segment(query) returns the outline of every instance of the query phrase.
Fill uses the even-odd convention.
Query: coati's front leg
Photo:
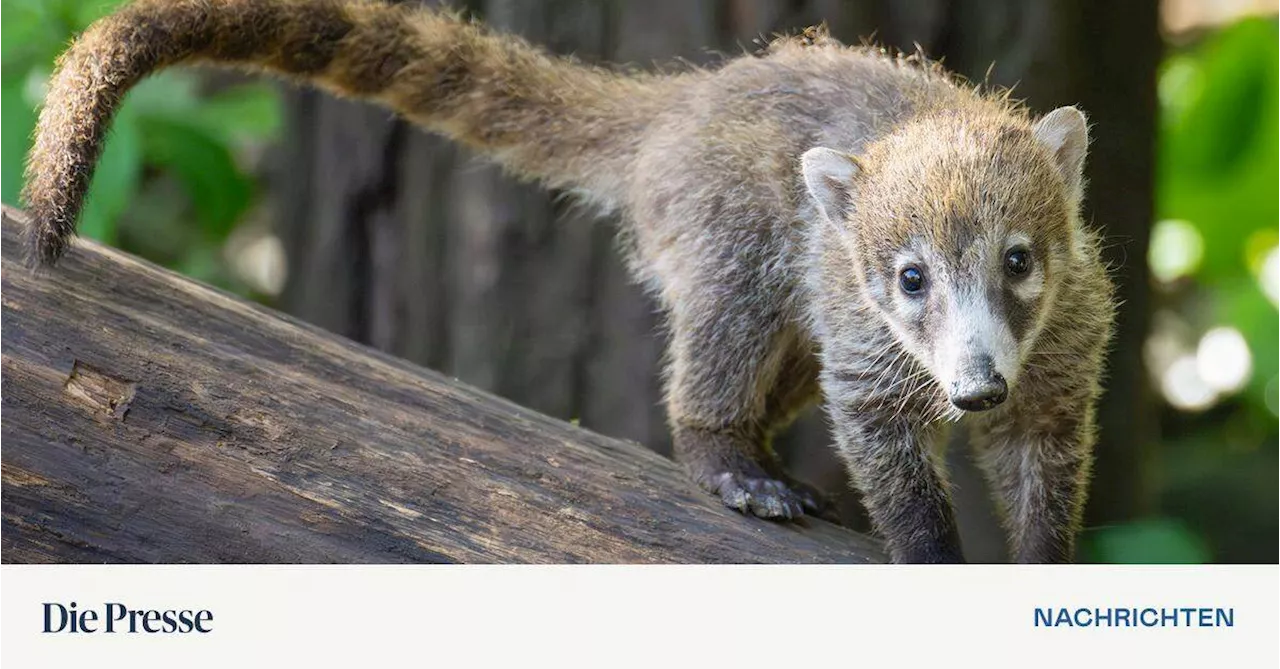
[[[916,411],[896,403],[910,398],[880,398],[886,401],[867,401],[868,380],[857,374],[830,368],[823,374],[822,387],[839,454],[844,462],[876,529],[884,538],[893,561],[899,563],[957,563],[964,562],[940,455],[945,434],[939,425]]]
[[[1038,409],[1007,410],[973,427],[973,444],[980,464],[992,489],[1009,535],[1012,558],[1019,563],[1063,563],[1072,561],[1076,536],[1080,528],[1094,441],[1093,409],[1088,404],[1067,402]]]
[[[897,563],[964,563],[948,490],[934,458],[940,436],[933,428],[901,419],[883,422],[874,418],[856,416],[831,406],[837,445],[876,529],[884,538],[893,561]]]
[[[719,496],[727,506],[767,519],[794,519],[806,512],[824,514],[826,505],[817,492],[787,477],[768,446],[770,433],[812,398],[816,389],[815,368],[796,361],[808,352],[799,350],[796,338],[785,318],[768,308],[769,302],[713,304],[711,299],[697,299],[678,304],[672,315],[672,338],[667,397],[669,419],[672,423],[675,455],[702,488]]]

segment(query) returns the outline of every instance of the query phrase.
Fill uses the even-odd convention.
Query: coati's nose
[[[1008,390],[1006,379],[998,372],[988,366],[985,374],[963,376],[952,385],[949,398],[953,405],[965,411],[983,411],[991,409],[1001,404],[1007,398]]]

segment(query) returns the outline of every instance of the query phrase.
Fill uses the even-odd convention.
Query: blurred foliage
[[[1248,380],[1238,392],[1224,395],[1203,410],[1179,410],[1166,405],[1160,416],[1160,447],[1147,475],[1160,495],[1154,515],[1133,523],[1087,530],[1082,546],[1085,558],[1105,562],[1274,562],[1277,558],[1277,422],[1276,418],[1278,313],[1262,287],[1265,259],[1276,250],[1279,212],[1277,184],[1280,180],[1280,152],[1277,21],[1252,18],[1218,30],[1185,47],[1172,49],[1162,67],[1159,84],[1161,110],[1157,183],[1157,220],[1152,251],[1175,255],[1174,260],[1152,256],[1153,267],[1186,264],[1188,273],[1170,282],[1153,281],[1153,308],[1173,314],[1192,339],[1215,327],[1234,328],[1244,336],[1252,363]],[[1161,250],[1156,238],[1163,238],[1169,247]]]
[[[1154,308],[1172,311],[1196,334],[1224,325],[1238,330],[1249,344],[1253,371],[1245,387],[1200,413],[1162,408],[1160,448],[1143,477],[1152,481],[1160,496],[1150,516],[1127,524],[1087,529],[1081,544],[1084,559],[1105,562],[1275,561],[1277,557],[1277,310],[1258,285],[1264,262],[1277,243],[1277,185],[1278,179],[1277,26],[1274,20],[1250,19],[1204,36],[1194,44],[1172,49],[1161,72],[1157,213],[1162,222],[1154,233],[1172,255],[1153,259],[1153,266],[1191,269],[1174,281],[1154,280]],[[210,93],[207,76],[185,68],[151,77],[135,88],[119,111],[95,177],[80,227],[82,234],[132,251],[202,280],[245,292],[223,260],[223,248],[233,229],[247,218],[259,186],[246,158],[277,137],[283,120],[277,91],[268,83],[226,86]],[[57,53],[93,20],[121,4],[121,0],[0,0],[2,13],[2,199],[17,204],[23,163],[43,91]]]
[[[128,95],[115,118],[88,197],[79,228],[82,235],[116,245],[210,283],[246,293],[247,287],[236,280],[222,256],[225,241],[254,205],[258,185],[246,158],[279,134],[283,114],[278,92],[267,82],[226,86],[206,93],[208,77],[193,69],[179,69],[159,74],[142,82]],[[92,21],[122,4],[122,0],[0,0],[3,17],[0,62],[2,69],[0,195],[5,203],[18,204],[25,155],[29,149],[38,106],[57,54]]]

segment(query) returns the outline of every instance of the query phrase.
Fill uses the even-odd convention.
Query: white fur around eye
[[[1038,266],[1034,266],[1032,270],[1031,274],[1016,282],[1013,287],[1013,292],[1016,298],[1024,302],[1035,300],[1042,294],[1044,286],[1043,275]]]

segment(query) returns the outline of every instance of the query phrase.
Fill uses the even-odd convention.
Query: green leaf
[[[128,103],[135,108],[140,115],[148,117],[163,116],[178,120],[186,119],[201,104],[197,94],[198,82],[196,73],[190,70],[174,69],[157,73],[142,81],[129,92]]]
[[[272,139],[282,130],[284,113],[278,90],[273,85],[265,83],[255,83],[229,88],[207,98],[197,105],[191,117],[192,122],[200,125],[229,143],[250,140],[262,141]]]
[[[48,25],[38,5],[30,0],[3,0],[0,4],[0,11],[5,19],[0,24],[0,57],[3,61],[6,71],[13,67],[13,59],[22,57],[31,50],[47,40],[41,38]],[[26,69],[27,63],[23,63],[22,69]]]
[[[197,125],[185,123],[164,116],[145,116],[143,145],[146,157],[150,163],[170,169],[181,181],[192,200],[202,229],[214,240],[223,241],[250,203],[253,191],[253,182],[240,171],[226,145]]]
[[[220,256],[220,249],[216,246],[204,244],[197,244],[188,249],[186,253],[175,269],[185,276],[192,278],[205,283],[225,288],[229,287],[225,273],[226,268]]]
[[[150,117],[161,117],[187,125],[200,127],[208,134],[230,144],[246,141],[261,141],[274,138],[283,126],[283,111],[279,93],[272,84],[261,82],[232,86],[207,96],[199,95],[199,80],[195,72],[181,70],[169,70],[158,74],[142,82],[130,93],[130,103],[136,105],[140,112]]]
[[[138,118],[127,105],[118,113],[111,129],[101,158],[96,168],[78,229],[81,235],[111,244],[115,243],[119,216],[127,209],[139,186],[142,170],[142,132]]]
[[[1216,280],[1247,278],[1248,269],[1241,260],[1241,243],[1258,229],[1274,229],[1279,212],[1275,187],[1280,175],[1280,129],[1276,126],[1280,110],[1277,62],[1280,51],[1275,20],[1249,19],[1222,30],[1191,50],[1174,56],[1163,70],[1160,86],[1162,110],[1158,170],[1158,211],[1161,219],[1182,219],[1194,224],[1204,237],[1204,256],[1197,275]]]
[[[1200,58],[1203,81],[1201,89],[1180,120],[1178,138],[1182,168],[1195,171],[1201,178],[1222,179],[1224,171],[1231,172],[1247,159],[1247,155],[1265,120],[1262,115],[1273,69],[1260,55],[1274,48],[1274,36],[1268,36],[1259,23],[1248,22],[1226,31],[1203,51]]]
[[[67,15],[78,33],[94,21],[113,12],[130,0],[61,0],[61,4],[66,5],[68,9]]]
[[[1087,531],[1082,538],[1085,553],[1092,561],[1108,563],[1133,564],[1201,564],[1210,560],[1209,551],[1198,536],[1178,520],[1167,518],[1152,518]]]
[[[31,145],[31,134],[36,121],[36,113],[26,101],[23,96],[24,81],[19,79],[11,81],[6,80],[0,88],[0,149],[0,198],[4,203],[15,205],[19,204],[19,194],[22,188],[25,157]]]

